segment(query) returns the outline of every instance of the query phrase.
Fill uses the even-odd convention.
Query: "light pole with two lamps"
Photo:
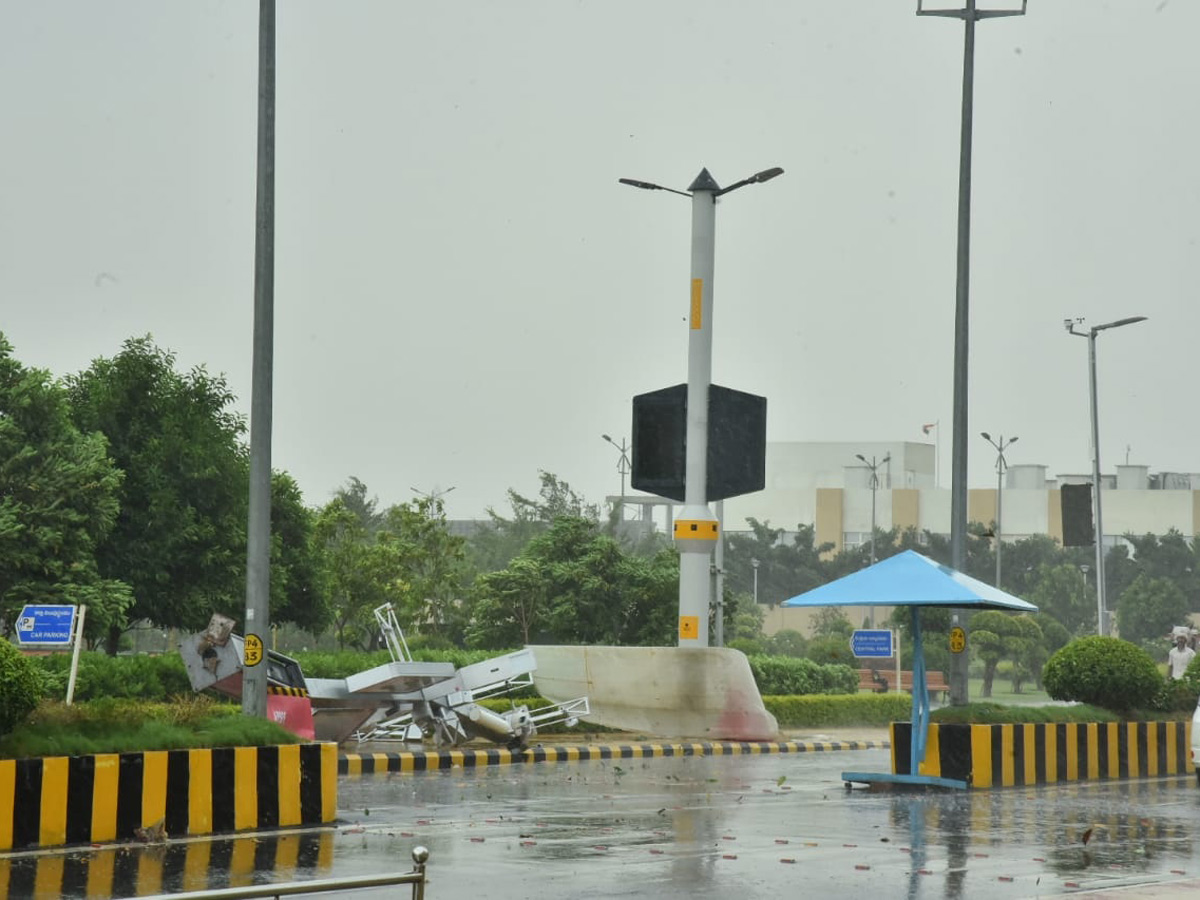
[[[881,459],[877,461],[874,455],[869,462],[863,454],[856,454],[856,457],[868,467],[871,473],[871,524],[870,547],[870,565],[874,565],[876,561],[875,535],[876,529],[876,493],[879,486],[878,467],[890,462],[890,452]],[[874,628],[875,620],[875,609],[872,605],[869,610],[870,620],[869,625]]]
[[[1147,316],[1133,316],[1091,327],[1086,331],[1076,330],[1076,326],[1084,322],[1083,318],[1063,320],[1066,330],[1073,335],[1086,337],[1089,343],[1090,399],[1093,459],[1092,488],[1094,526],[1094,539],[1096,551],[1096,581],[1098,620],[1097,634],[1103,636],[1107,633],[1106,616],[1106,581],[1104,565],[1103,533],[1102,524],[1098,417],[1097,396],[1096,338],[1099,332],[1145,321]]]
[[[627,443],[624,437],[618,445],[609,434],[601,434],[602,439],[616,448],[619,453],[618,470],[621,479],[620,496],[620,520],[624,521],[625,491],[625,480],[631,469]]]
[[[719,524],[708,507],[707,478],[709,388],[711,381],[713,282],[715,259],[715,211],[717,198],[747,185],[763,183],[783,174],[783,168],[773,167],[721,188],[706,169],[702,169],[686,192],[643,181],[621,178],[619,183],[645,190],[662,190],[691,198],[692,204],[691,273],[689,297],[689,324],[684,506],[674,524],[674,539],[680,554],[679,625],[679,646],[708,646],[710,556],[719,538]]]
[[[994,441],[988,432],[981,432],[981,436],[985,438],[997,451],[997,460],[996,465],[997,481],[996,518],[995,528],[996,550],[996,564],[995,585],[997,589],[1001,588],[1002,519],[1002,499],[1003,477],[1007,464],[1004,454],[1004,449],[1020,439],[1015,436],[1006,441],[1001,435]]]

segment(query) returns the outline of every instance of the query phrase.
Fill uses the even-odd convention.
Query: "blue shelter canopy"
[[[908,550],[883,560],[874,565],[784,601],[784,607],[827,606],[833,605],[962,607],[984,609],[1004,609],[1025,612],[1037,612],[1036,606],[932,560],[914,551]]]
[[[921,633],[920,608],[924,606],[1037,612],[1036,606],[914,552],[909,550],[783,602],[784,607],[850,606],[909,606],[912,610],[913,661],[911,772],[886,774],[842,773],[846,781],[887,781],[911,784],[931,784],[966,788],[965,782],[919,775],[919,767],[925,755],[930,709]]]

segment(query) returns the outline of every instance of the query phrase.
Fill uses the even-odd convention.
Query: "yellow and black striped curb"
[[[158,845],[109,845],[84,852],[73,851],[41,852],[0,856],[0,898],[63,897],[100,897],[143,896],[172,891],[195,891],[254,885],[263,872],[271,872],[288,881],[302,873],[329,873],[332,869],[335,836],[331,830],[316,832],[262,834],[226,840],[169,841]]]
[[[888,742],[859,741],[806,742],[770,742],[639,743],[635,744],[574,746],[568,745],[542,746],[517,750],[494,748],[473,750],[415,751],[388,753],[344,753],[338,759],[338,773],[352,777],[374,773],[426,771],[542,762],[570,762],[596,760],[817,752],[851,750],[888,749]]]
[[[336,817],[337,747],[333,743],[163,751],[0,761],[0,851],[136,839],[138,830],[162,828],[170,836],[198,835],[329,823]]]
[[[970,787],[983,788],[1095,780],[1112,780],[1190,774],[1194,765],[1190,757],[1190,722],[1155,722],[997,724],[992,725],[930,724],[922,774],[966,781]],[[910,772],[911,724],[894,722],[891,733],[893,772]]]

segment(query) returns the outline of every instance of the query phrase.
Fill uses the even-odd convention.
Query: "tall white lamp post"
[[[679,646],[705,647],[709,644],[708,626],[710,558],[719,536],[719,523],[707,505],[708,403],[711,378],[713,293],[713,278],[715,254],[715,211],[717,198],[744,186],[766,182],[783,173],[782,169],[774,166],[722,189],[706,169],[702,169],[686,192],[647,182],[621,178],[620,183],[646,190],[662,190],[690,197],[692,202],[691,276],[689,296],[689,328],[684,506],[674,524],[674,540],[680,556]]]
[[[1096,581],[1098,618],[1097,633],[1102,636],[1107,633],[1106,612],[1107,612],[1101,503],[1100,463],[1097,394],[1096,339],[1099,332],[1145,321],[1146,316],[1134,316],[1091,327],[1088,331],[1077,330],[1076,326],[1084,322],[1083,318],[1063,320],[1068,333],[1088,338],[1089,344],[1090,399],[1093,459],[1092,490],[1094,525],[1094,538],[1096,553]]]

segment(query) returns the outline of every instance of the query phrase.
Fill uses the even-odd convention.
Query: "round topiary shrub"
[[[0,735],[7,735],[35,709],[39,702],[41,694],[41,678],[33,666],[9,641],[0,639]]]
[[[1053,654],[1043,669],[1043,686],[1053,699],[1082,702],[1120,712],[1152,707],[1162,687],[1163,680],[1152,657],[1144,650],[1130,642],[1111,637],[1091,636],[1072,641]]]

